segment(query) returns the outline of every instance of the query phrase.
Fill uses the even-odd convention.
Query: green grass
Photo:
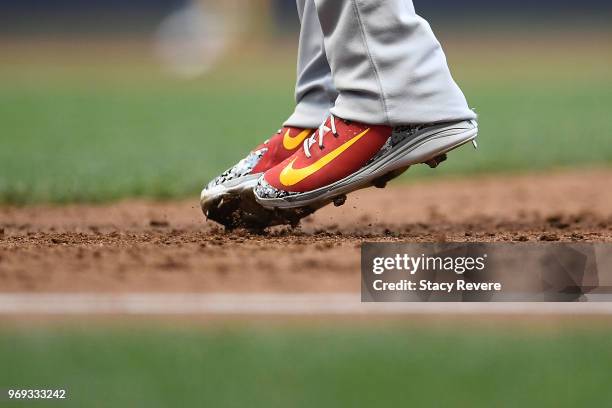
[[[216,327],[204,329],[190,328],[128,328],[1,329],[0,334],[0,388],[17,387],[68,388],[69,399],[60,406],[73,407],[125,406],[150,408],[172,406],[239,407],[322,407],[359,406],[547,407],[608,406],[612,398],[612,390],[609,386],[609,369],[612,364],[611,330],[600,328],[545,329],[519,328],[499,325],[489,329],[480,325],[477,330],[451,325],[443,328],[402,325],[377,325],[376,330],[317,325],[308,328],[288,327]],[[0,399],[1,406],[37,406],[10,402]]]
[[[197,195],[205,182],[238,160],[251,148],[269,136],[292,111],[293,53],[283,53],[286,66],[272,66],[264,60],[252,66],[247,58],[221,68],[210,77],[188,82],[172,80],[141,64],[121,66],[22,63],[0,67],[0,203],[102,201],[134,196],[165,198]],[[452,155],[452,159],[435,172],[422,168],[408,173],[404,180],[430,176],[458,175],[495,171],[518,171],[541,170],[565,166],[595,166],[612,164],[612,122],[609,115],[612,98],[612,76],[601,68],[605,61],[591,61],[580,76],[569,64],[559,65],[556,59],[540,60],[538,69],[531,67],[532,60],[511,63],[508,57],[496,65],[495,60],[485,61],[488,65],[483,67],[463,55],[454,66],[458,79],[469,99],[480,115],[480,150],[476,153],[468,149]]]
[[[13,202],[104,200],[130,196],[171,197],[197,193],[205,181],[247,152],[257,140],[262,141],[274,131],[274,119],[287,116],[286,100],[280,92],[246,90],[239,92],[191,89],[185,86],[170,88],[155,87],[135,90],[107,89],[84,90],[78,89],[19,89],[4,90],[0,97],[0,121],[12,134],[0,141],[0,159],[3,169],[0,179],[0,201]]]

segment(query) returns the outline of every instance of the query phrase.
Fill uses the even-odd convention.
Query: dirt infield
[[[424,181],[406,185],[396,184],[384,190],[371,189],[353,194],[342,208],[329,207],[308,218],[297,229],[277,228],[264,235],[256,235],[241,231],[227,233],[202,218],[196,199],[185,201],[163,203],[131,200],[109,205],[73,205],[61,207],[42,206],[21,208],[0,207],[0,292],[160,292],[200,291],[205,292],[330,292],[359,290],[359,245],[366,241],[612,241],[612,170],[584,170],[535,175],[477,177],[470,180]]]

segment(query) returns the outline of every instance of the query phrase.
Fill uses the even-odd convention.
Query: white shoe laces
[[[310,149],[317,141],[317,133],[318,135],[318,145],[321,150],[325,149],[324,148],[323,139],[325,134],[331,130],[334,137],[338,137],[335,124],[335,117],[332,115],[330,115],[330,121],[331,129],[326,126],[324,121],[320,126],[309,138],[304,141],[304,152],[307,158],[311,158],[311,154]]]

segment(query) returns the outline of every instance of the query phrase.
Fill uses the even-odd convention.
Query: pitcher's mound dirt
[[[299,229],[276,228],[265,235],[255,235],[242,231],[227,233],[202,218],[196,197],[188,201],[161,203],[133,200],[107,205],[73,205],[61,207],[43,206],[22,208],[0,207],[0,290],[5,292],[26,291],[118,291],[132,292],[153,291],[206,291],[225,292],[248,291],[350,291],[359,289],[359,246],[367,241],[612,241],[612,170],[588,170],[535,175],[475,177],[461,180],[425,181],[403,185],[396,183],[384,190],[370,189],[352,194],[342,208],[327,207],[304,221]]]

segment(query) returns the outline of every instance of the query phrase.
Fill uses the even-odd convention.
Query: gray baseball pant
[[[463,94],[451,76],[443,50],[427,22],[416,13],[411,0],[296,0],[301,24],[298,55],[295,111],[284,125],[308,128],[318,127],[330,112],[339,118],[372,124],[385,124],[391,126],[473,119],[477,116],[469,108]]]

